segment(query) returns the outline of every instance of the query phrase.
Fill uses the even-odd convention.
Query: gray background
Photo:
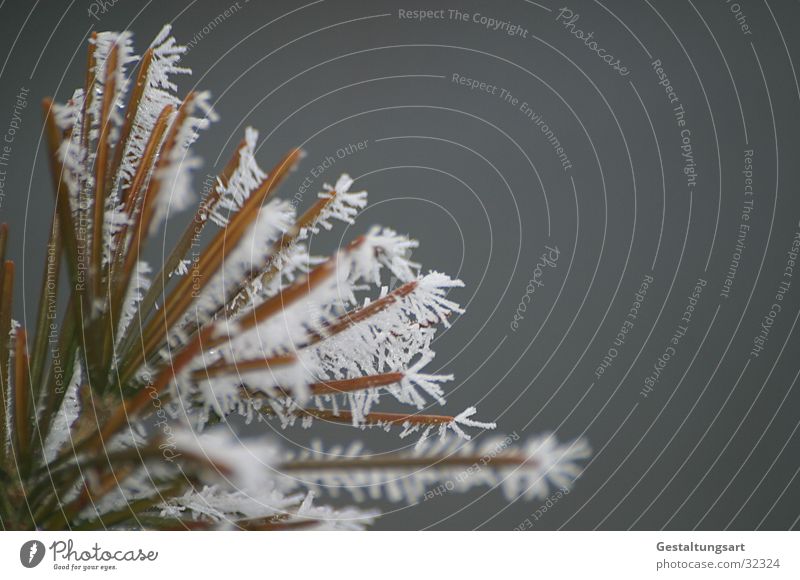
[[[786,529],[798,526],[800,486],[798,479],[798,300],[800,277],[794,280],[760,357],[749,357],[752,341],[772,303],[800,217],[797,155],[800,93],[793,61],[800,55],[796,1],[739,2],[752,34],[743,34],[726,1],[568,2],[582,28],[631,70],[620,77],[555,20],[560,5],[543,1],[417,3],[323,1],[310,3],[240,1],[238,10],[198,40],[184,60],[196,73],[181,83],[182,91],[197,86],[213,91],[221,118],[197,145],[210,174],[221,167],[247,124],[259,128],[266,139],[257,156],[265,169],[291,146],[302,144],[309,157],[282,191],[290,197],[313,165],[347,144],[367,140],[367,149],[339,161],[315,182],[315,187],[347,170],[370,192],[370,205],[346,239],[376,222],[410,233],[422,242],[417,257],[428,267],[460,276],[467,287],[453,295],[469,309],[438,341],[436,366],[457,375],[448,400],[453,411],[477,402],[481,417],[523,437],[552,429],[563,439],[587,436],[596,453],[573,491],[533,524],[534,529],[754,529]],[[0,4],[0,134],[6,133],[19,86],[31,90],[21,129],[15,136],[0,217],[13,225],[12,257],[20,263],[18,318],[33,317],[52,197],[41,139],[39,100],[49,94],[63,100],[82,81],[86,38],[91,29],[133,29],[139,54],[166,20],[181,43],[197,38],[230,2],[117,2],[93,20],[87,3],[7,1]],[[389,507],[378,528],[509,529],[520,525],[542,502],[506,504],[498,490],[440,497],[409,508]],[[565,173],[542,132],[515,105],[451,82],[453,72],[503,87],[544,116],[569,155],[573,168]],[[690,194],[682,171],[681,138],[665,94],[649,63],[660,58],[685,108],[698,172],[697,185]],[[753,148],[755,203],[746,244],[729,299],[719,295],[734,250],[743,198],[743,150]],[[688,331],[650,397],[639,396],[644,380],[669,342],[697,278],[708,280]],[[527,39],[452,19],[421,22],[398,19],[398,10],[441,6],[509,21],[527,29]],[[644,275],[655,278],[634,328],[611,368],[597,381],[593,371],[611,345]],[[509,326],[545,244],[562,251],[556,268],[548,269],[516,333]],[[397,446],[396,435],[377,432],[365,436],[374,450]],[[353,433],[326,427],[329,438],[344,439]],[[302,443],[309,435],[297,429],[284,435]],[[320,243],[337,245],[342,227]]]

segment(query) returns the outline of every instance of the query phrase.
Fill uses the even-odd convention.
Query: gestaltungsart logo
[[[40,564],[44,557],[46,549],[43,543],[37,540],[30,540],[23,544],[20,550],[20,561],[23,566],[27,568],[33,568]]]

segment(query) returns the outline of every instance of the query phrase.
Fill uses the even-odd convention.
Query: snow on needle
[[[62,104],[46,98],[42,104],[55,201],[35,328],[29,333],[12,318],[15,264],[6,258],[9,226],[0,224],[0,516],[5,529],[360,529],[374,521],[381,500],[416,502],[430,485],[438,485],[485,455],[494,421],[477,420],[474,406],[456,414],[431,414],[431,405],[446,405],[446,385],[454,376],[429,370],[435,355],[431,344],[439,326],[453,327],[464,312],[452,296],[464,283],[438,271],[423,272],[411,255],[418,242],[390,228],[374,226],[327,257],[309,253],[312,238],[339,223],[353,224],[368,202],[367,191],[352,191],[355,180],[345,173],[302,213],[276,194],[304,154],[293,148],[267,172],[258,165],[258,131],[249,127],[203,199],[197,199],[193,175],[202,164],[192,145],[217,119],[210,93],[199,90],[179,98],[175,76],[191,72],[180,64],[185,51],[166,25],[139,60],[129,31],[93,33],[88,47],[85,83]],[[477,485],[501,488],[509,499],[543,497],[551,486],[569,487],[590,450],[583,440],[561,444],[548,434],[495,453],[476,479],[459,479],[461,490]],[[378,429],[417,439],[411,448],[373,456],[355,440],[347,446],[292,450],[268,437],[238,438],[236,417],[264,422],[272,429],[313,428],[322,422],[354,429],[347,434]],[[161,264],[149,264],[147,247],[160,230],[194,207],[180,237]],[[344,488],[358,505],[340,510],[318,501]],[[387,403],[405,411],[384,410]]]

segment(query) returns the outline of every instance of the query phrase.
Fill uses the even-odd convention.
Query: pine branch
[[[179,264],[186,256],[193,244],[198,242],[199,238],[208,222],[208,216],[214,209],[219,200],[221,188],[217,187],[212,189],[199,206],[193,218],[186,226],[179,240],[171,252],[160,271],[153,279],[154,283],[150,287],[144,297],[138,305],[132,320],[136,322],[136,327],[141,327],[149,316],[159,296],[166,291],[169,275],[176,270]],[[230,177],[238,163],[239,155],[244,143],[242,142],[229,162],[218,176],[219,182],[224,185]],[[131,349],[135,336],[130,332],[135,325],[130,325],[125,335],[120,340],[121,350],[125,351]]]
[[[31,427],[30,420],[30,407],[31,391],[29,387],[29,367],[27,349],[27,335],[24,328],[17,328],[15,335],[15,351],[14,356],[15,360],[14,401],[15,405],[14,413],[16,436],[16,454],[20,459],[20,463],[27,463],[26,459],[29,457],[29,451]]]
[[[142,333],[143,348],[133,350],[132,357],[123,365],[122,380],[123,384],[127,382],[142,363],[149,358],[162,341],[163,335],[159,330],[172,328],[188,308],[193,298],[193,289],[195,294],[202,290],[224,261],[226,256],[241,238],[247,225],[255,219],[262,204],[275,190],[295,164],[300,156],[300,150],[293,150],[275,167],[259,188],[245,203],[241,210],[236,214],[228,227],[217,234],[204,251],[196,268],[201,274],[197,288],[191,288],[193,281],[190,277],[183,277],[165,300],[162,317],[154,317],[147,325]]]
[[[2,388],[0,406],[0,452],[0,469],[5,467],[7,449],[11,426],[7,424],[8,409],[7,408],[11,387],[9,372],[10,361],[9,356],[9,348],[11,325],[11,317],[14,275],[14,263],[9,260],[5,260],[2,279],[3,284],[0,293],[0,390]]]

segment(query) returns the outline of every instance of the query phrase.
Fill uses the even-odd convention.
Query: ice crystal
[[[464,311],[453,298],[463,282],[436,271],[425,272],[411,257],[418,242],[387,227],[374,226],[327,257],[310,254],[313,238],[339,223],[354,224],[369,198],[345,173],[303,212],[274,193],[303,156],[293,149],[268,172],[257,163],[258,132],[249,126],[229,162],[198,200],[192,174],[201,165],[192,144],[216,117],[207,91],[178,98],[175,76],[190,72],[179,63],[184,52],[165,26],[142,57],[134,56],[131,32],[102,32],[92,36],[86,87],[74,91],[64,105],[46,101],[46,130],[56,194],[56,211],[47,260],[41,312],[29,352],[26,330],[10,318],[14,265],[8,260],[0,272],[0,351],[0,473],[9,484],[0,487],[0,518],[6,528],[361,529],[374,521],[379,500],[418,502],[434,489],[466,490],[478,485],[501,488],[508,499],[544,497],[552,487],[571,486],[590,450],[582,440],[562,445],[549,434],[518,444],[519,437],[491,438],[482,433],[497,427],[471,406],[455,415],[425,414],[430,405],[445,405],[452,374],[434,369],[433,341],[437,328],[454,326]],[[269,423],[273,429],[313,428],[320,422],[340,424],[358,435],[371,429],[393,431],[402,449],[373,456],[360,444],[293,450],[271,438],[239,439],[237,417]],[[174,248],[159,263],[144,260],[148,240],[192,205],[196,208]],[[317,500],[343,491],[372,506],[335,509]],[[68,277],[69,299],[59,305],[58,279]],[[0,255],[4,254],[9,228],[0,225]],[[383,411],[386,402],[406,412]]]

